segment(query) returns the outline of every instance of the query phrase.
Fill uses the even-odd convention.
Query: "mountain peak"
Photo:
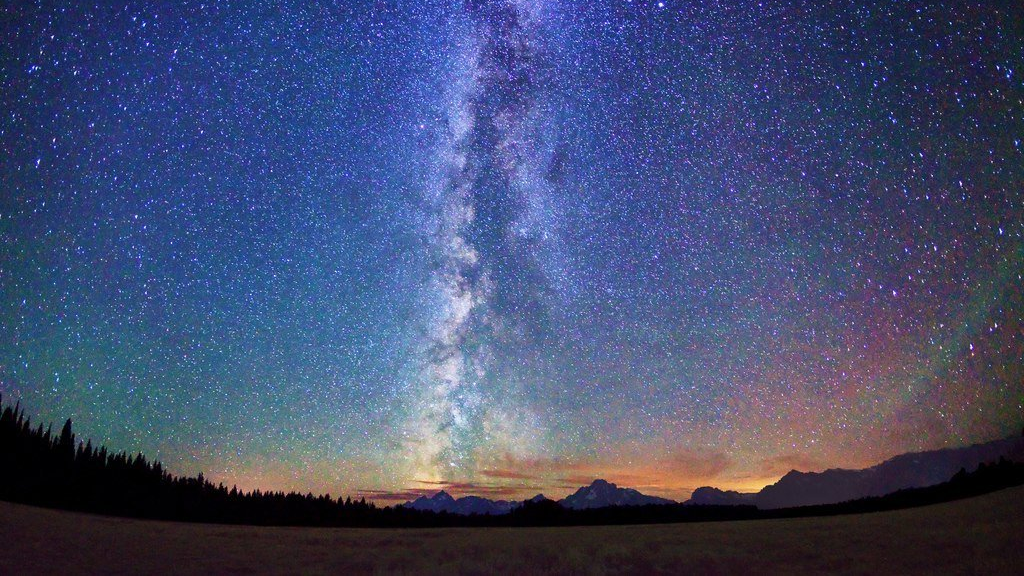
[[[795,469],[792,469],[781,477],[789,479],[796,478],[809,474],[808,473],[802,472]]]
[[[563,506],[573,509],[580,509],[599,508],[611,506],[633,506],[655,504],[666,504],[675,503],[671,500],[645,495],[633,489],[619,487],[615,484],[602,479],[596,479],[590,485],[579,488],[575,493],[559,501]]]
[[[441,490],[429,499],[434,501],[443,502],[454,501],[454,498],[448,493],[445,490]]]

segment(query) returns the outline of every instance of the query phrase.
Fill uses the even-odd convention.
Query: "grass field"
[[[1024,574],[1024,486],[975,498],[921,508],[863,515],[776,520],[664,525],[562,528],[474,528],[406,530],[242,527],[129,520],[58,511],[0,502],[0,574],[157,573],[215,574],[492,573],[658,574],[663,573],[939,573]]]

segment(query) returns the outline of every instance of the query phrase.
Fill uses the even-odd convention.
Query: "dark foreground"
[[[770,520],[635,526],[533,528],[367,529],[252,527],[177,523],[103,517],[0,502],[0,573],[18,574],[139,573],[229,574],[472,573],[577,573],[581,574],[658,573],[963,573],[1018,574],[1024,564],[1024,486],[969,499],[918,508],[870,514]]]

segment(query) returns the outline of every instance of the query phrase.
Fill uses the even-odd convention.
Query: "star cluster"
[[[176,470],[246,487],[401,497],[437,487],[500,496],[558,495],[597,476],[675,498],[702,484],[741,489],[759,488],[790,469],[867,466],[901,452],[984,441],[1019,432],[1024,410],[1024,30],[1012,7],[986,2],[935,3],[858,0],[837,3],[529,0],[366,1],[314,7],[303,3],[13,3],[0,22],[0,393],[20,399],[45,421],[72,417],[82,433],[115,449],[142,451]]]

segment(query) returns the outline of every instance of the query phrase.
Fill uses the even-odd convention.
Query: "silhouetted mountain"
[[[467,496],[455,499],[443,490],[431,497],[422,496],[413,501],[405,503],[404,507],[422,511],[439,512],[444,512],[461,515],[479,514],[484,515],[495,515],[506,514],[516,507],[520,506],[521,502],[501,500],[493,500],[476,496]]]
[[[899,490],[929,486],[948,481],[959,469],[974,470],[981,464],[994,462],[1004,457],[1012,461],[1024,461],[1024,438],[1012,437],[1006,439],[964,447],[899,455],[873,467],[860,470],[830,469],[819,473],[791,471],[774,484],[765,487],[756,495],[754,502],[759,508],[770,509],[835,503],[869,497],[882,496]]]
[[[442,489],[432,497],[421,496],[414,501],[406,502],[403,506],[410,509],[429,511],[435,512],[448,511],[454,506],[455,499]]]
[[[502,500],[492,500],[476,496],[466,496],[456,500],[456,504],[455,508],[452,512],[463,515],[477,514],[494,515],[506,514],[514,508],[522,505],[522,502]]]
[[[666,504],[674,504],[674,501],[663,498],[645,495],[633,489],[625,488],[619,488],[615,484],[599,479],[594,481],[591,485],[578,489],[575,493],[559,501],[561,505],[569,509],[578,510],[600,508],[612,506],[636,506]]]
[[[462,515],[478,514],[489,515],[500,515],[507,514],[528,502],[534,504],[553,501],[540,494],[524,502],[500,500],[492,500],[476,496],[467,496],[455,499],[443,490],[430,497],[422,496],[401,506],[421,511],[440,512]],[[603,508],[613,506],[638,506],[668,504],[675,504],[672,500],[645,495],[633,489],[623,488],[599,479],[588,486],[582,487],[575,493],[557,502],[561,507],[577,510]]]
[[[687,505],[718,506],[731,506],[754,505],[758,493],[742,493],[735,491],[725,491],[712,487],[702,487],[695,490],[690,499],[682,504]]]

